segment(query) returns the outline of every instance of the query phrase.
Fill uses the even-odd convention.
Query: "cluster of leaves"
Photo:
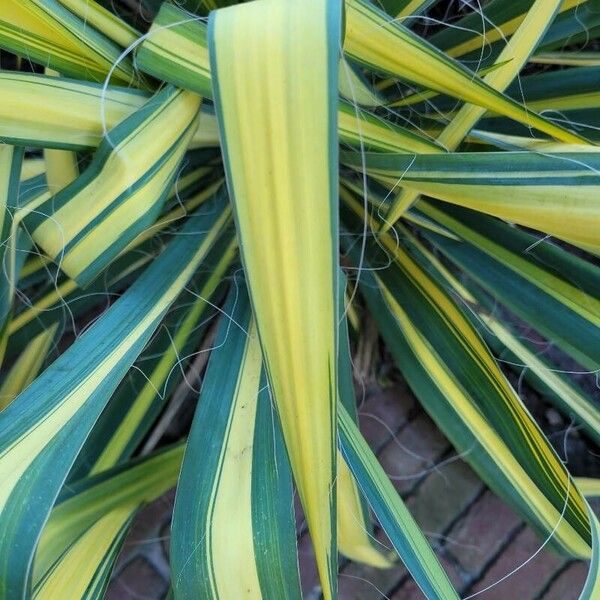
[[[518,334],[512,314],[588,373],[597,371],[600,360],[600,271],[594,261],[600,250],[599,62],[595,41],[600,35],[600,7],[597,0],[493,0],[445,25],[422,27],[437,6],[436,0],[364,0],[146,1],[130,15],[131,3],[87,0],[1,0],[0,47],[15,57],[15,68],[0,71],[0,277],[0,349],[4,367],[0,391],[0,598],[101,598],[122,542],[138,509],[177,484],[171,543],[172,587],[176,598],[301,598],[292,497],[295,485],[307,520],[325,599],[336,598],[337,553],[385,569],[397,559],[373,545],[371,514],[428,598],[457,598],[443,567],[358,430],[348,337],[360,335],[360,311],[370,313],[399,369],[425,409],[483,480],[560,552],[592,561],[582,599],[600,595],[598,523],[583,494],[599,493],[596,481],[574,481],[500,368],[490,349],[524,371],[528,382],[577,423],[591,440],[600,442],[600,411],[596,400]],[[182,442],[155,450],[169,420],[208,361],[191,430]],[[521,74],[528,64],[561,65],[557,68]],[[142,34],[140,16],[152,15],[151,27]]]

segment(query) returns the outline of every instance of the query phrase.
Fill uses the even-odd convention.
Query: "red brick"
[[[359,563],[354,562],[348,564],[342,571],[338,579],[339,591],[339,600],[380,600],[387,590],[391,589],[407,574],[403,564],[399,562],[393,567],[389,569],[379,569]],[[386,539],[385,533],[379,530],[376,537],[387,548],[391,548],[390,542]]]
[[[120,573],[118,578],[112,581],[109,585],[105,596],[106,600],[137,600],[140,598],[149,598],[154,599],[161,598],[165,593],[168,586],[160,575],[148,561],[142,557],[138,557],[126,566]]]
[[[404,583],[398,590],[396,590],[390,598],[390,600],[426,600],[426,597],[420,589],[414,579],[411,578]]]
[[[302,532],[306,530],[306,523],[302,507],[298,493],[294,490],[294,511],[295,515],[296,529],[298,533]]]
[[[448,442],[426,415],[422,414],[404,428],[397,437],[393,439],[387,444],[378,457],[382,466],[401,495],[405,495],[432,469],[449,447]]]
[[[313,551],[309,534],[305,532],[298,541],[298,553],[299,567],[303,597],[308,598],[318,598],[320,594],[320,584]]]
[[[520,569],[481,595],[484,600],[505,600],[508,596],[521,600],[530,600],[537,597],[547,583],[565,561],[565,559],[544,548],[541,552]],[[497,582],[536,553],[543,542],[529,529],[525,529],[511,543],[486,573],[483,579],[473,587],[473,591],[480,591]]]
[[[166,549],[170,543],[170,524],[175,494],[174,488],[145,507],[138,513],[129,532],[126,537],[115,567],[115,572],[120,572],[122,566],[128,564],[135,555],[144,554],[161,574],[164,578],[168,577],[168,553]]]
[[[499,550],[504,542],[519,525],[521,521],[517,515],[501,500],[489,491],[488,491],[470,508],[468,512],[453,528],[448,535],[446,549],[460,564],[462,568],[474,577],[479,577],[483,569]]]
[[[473,472],[463,463],[458,461],[440,466],[439,471],[430,473],[409,502],[415,515],[420,515],[420,523],[428,532],[441,533],[458,515],[480,490],[482,485]],[[402,433],[398,441],[411,451],[401,450],[397,444],[391,442],[379,457],[387,472],[413,474],[430,468],[448,446],[446,441],[428,418],[423,414],[413,422]],[[349,564],[339,578],[340,600],[380,600],[383,594],[387,594],[407,573],[403,565],[389,570],[381,570],[358,564]],[[446,562],[450,577],[456,585],[463,585],[462,577],[451,564]],[[396,486],[405,492],[415,486],[419,478],[397,481]],[[419,454],[422,458],[415,458],[414,454]],[[396,447],[392,453],[392,446]]]
[[[481,492],[483,485],[477,476],[467,464],[458,459],[453,462],[447,462],[438,466],[437,470],[432,472],[420,486],[415,494],[408,499],[407,505],[415,519],[423,531],[429,538],[433,545],[441,543],[447,529],[477,496]]]
[[[550,586],[548,590],[542,597],[543,600],[578,600],[580,594],[583,588],[590,564],[586,562],[576,562],[569,566]]]
[[[413,578],[409,577],[404,584],[390,596],[390,600],[422,600],[426,598]],[[450,581],[458,592],[462,587],[463,583],[462,577],[457,570],[455,565],[443,556],[438,556],[441,565],[448,575]]]
[[[399,579],[403,576],[403,572],[392,569],[387,571],[375,572],[371,577],[364,573],[354,574],[351,570],[340,574],[339,580],[339,600],[380,600],[387,597],[386,588],[393,587]]]
[[[368,566],[355,563],[350,563],[343,571],[339,580],[340,600],[381,600],[382,595],[386,595],[408,574],[402,562],[399,562],[395,568],[384,570],[376,569]],[[453,560],[442,554],[438,557],[452,584],[458,589],[462,589],[465,582]],[[389,548],[391,544],[386,539],[383,532],[379,532],[377,538]]]
[[[160,536],[159,538],[161,547],[165,561],[168,563],[170,559],[170,551],[171,529],[171,521],[169,520],[163,524],[160,530]]]
[[[148,539],[156,537],[157,529],[163,524],[170,519],[173,509],[175,494],[175,490],[173,489],[153,502],[143,508],[139,513],[134,521],[131,529],[124,543],[124,551],[141,543],[146,543]]]
[[[369,396],[364,403],[359,401],[359,421],[361,432],[373,450],[377,453],[399,427],[406,423],[409,412],[414,406],[415,401],[408,389],[400,386],[395,386],[384,391]]]
[[[443,569],[445,570],[452,585],[459,591],[463,589],[466,582],[460,570],[460,568],[451,557],[448,557],[443,554],[441,556],[438,552],[438,558]]]

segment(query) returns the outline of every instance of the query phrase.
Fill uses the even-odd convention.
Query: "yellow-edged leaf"
[[[486,75],[482,80],[488,85],[495,90],[503,92],[519,73],[521,69],[543,35],[559,7],[561,0],[537,0],[528,12],[519,28],[510,39],[496,60],[498,67]],[[475,124],[486,112],[485,108],[471,104],[466,104],[458,112],[437,138],[439,144],[449,150],[455,150]],[[397,195],[383,226],[384,231],[391,227],[418,198],[418,191],[402,189]]]
[[[279,412],[292,468],[309,527],[325,598],[336,597],[335,500],[336,427],[337,201],[337,92],[341,18],[339,2],[260,0],[213,12],[208,26],[212,77],[230,194],[234,203],[242,255],[271,387]]]

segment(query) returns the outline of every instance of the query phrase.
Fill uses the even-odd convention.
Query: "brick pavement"
[[[358,410],[361,429],[417,521],[428,537],[457,590],[464,597],[484,590],[522,563],[538,550],[541,542],[510,508],[486,489],[473,472],[454,452],[428,416],[417,407],[414,397],[405,387],[398,386],[376,394],[368,395]],[[127,539],[107,594],[108,600],[157,600],[165,597],[168,587],[168,551],[169,519],[173,498],[172,492],[144,510]],[[587,570],[587,564],[568,560],[544,549],[525,566],[503,582],[477,595],[482,600],[496,600],[511,597],[521,600],[576,600],[583,584]],[[378,570],[340,558],[339,600],[419,600],[424,597],[401,564],[389,570]],[[297,511],[299,558],[303,589],[306,600],[319,600],[321,596],[313,562],[309,539],[301,512]],[[382,531],[376,528],[377,539],[384,545],[390,546]]]

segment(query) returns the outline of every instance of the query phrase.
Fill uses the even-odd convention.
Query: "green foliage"
[[[451,26],[436,20],[445,4],[434,0],[291,0],[143,2],[137,15],[130,2],[82,0],[4,0],[0,9],[0,48],[12,67],[0,70],[0,525],[0,598],[101,598],[136,511],[176,485],[171,553],[174,598],[301,598],[292,496],[296,489],[307,521],[325,600],[337,598],[337,552],[377,568],[392,568],[399,557],[428,599],[459,597],[427,540],[359,431],[347,324],[361,338],[361,315],[370,313],[401,375],[441,430],[484,482],[560,553],[592,562],[581,599],[600,596],[598,522],[585,497],[598,495],[598,481],[572,477],[496,359],[502,359],[596,443],[600,440],[599,402],[561,366],[593,374],[600,368],[600,160],[598,145],[600,11],[596,0],[492,0],[477,10],[464,8]],[[184,402],[198,403],[192,423],[178,423],[179,443],[165,447],[164,434]],[[387,534],[398,556],[383,555],[371,540],[375,520]],[[549,358],[518,333],[523,328],[558,348]]]

